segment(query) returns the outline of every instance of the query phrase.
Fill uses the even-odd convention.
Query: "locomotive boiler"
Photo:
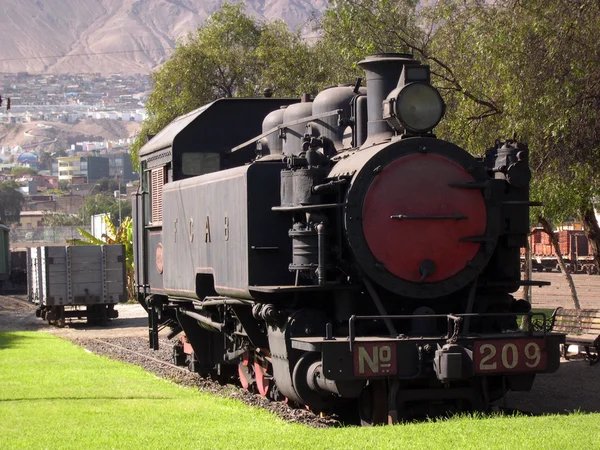
[[[328,88],[311,100],[263,98],[220,99],[173,121],[140,150],[141,184],[134,202],[136,275],[139,300],[148,311],[150,344],[157,349],[159,329],[170,327],[170,339],[182,333],[174,348],[175,361],[203,374],[238,378],[243,386],[276,400],[284,399],[320,412],[355,406],[363,423],[371,424],[460,410],[486,410],[509,390],[529,391],[536,374],[558,370],[561,335],[534,329],[529,304],[512,296],[525,282],[520,280],[520,248],[524,246],[530,222],[528,146],[512,141],[495,144],[480,159],[454,144],[439,139],[432,133],[446,110],[439,92],[430,83],[430,68],[405,54],[381,54],[368,57],[359,64],[366,72],[367,88],[359,83]]]

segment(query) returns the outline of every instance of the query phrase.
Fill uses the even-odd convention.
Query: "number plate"
[[[363,343],[354,345],[354,372],[355,376],[367,377],[372,376],[383,376],[394,375],[397,373],[396,358],[396,344],[392,342],[386,343]]]
[[[503,373],[537,371],[546,370],[547,358],[544,339],[515,339],[513,340],[500,340],[476,341],[473,348],[474,354],[475,372],[480,374],[491,373]]]

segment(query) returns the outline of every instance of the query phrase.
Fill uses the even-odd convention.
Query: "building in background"
[[[133,168],[130,155],[125,152],[118,152],[104,155],[103,156],[109,159],[109,164],[110,178],[115,179],[121,177],[124,183],[135,180],[138,178],[136,173]]]
[[[61,157],[57,158],[58,162],[58,175],[59,181],[65,180],[71,184],[84,183],[90,183],[110,176],[109,159],[105,157],[87,156],[73,156],[69,157]]]
[[[18,227],[21,227],[29,229],[38,228],[44,226],[44,217],[45,211],[21,211],[20,216]]]
[[[16,160],[18,164],[22,165],[23,166],[30,167],[34,169],[38,169],[39,165],[38,156],[35,154],[31,152],[26,152],[19,155],[18,155]]]

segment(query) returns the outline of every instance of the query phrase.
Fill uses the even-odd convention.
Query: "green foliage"
[[[58,184],[61,191],[67,191],[67,193],[70,189],[70,186],[68,181],[66,180],[59,180]]]
[[[325,12],[322,22],[322,28],[323,38],[317,46],[326,55],[326,61],[334,67],[337,74],[335,81],[339,83],[347,83],[357,76],[363,76],[362,70],[358,69],[357,63],[368,55],[377,53],[396,52],[412,52],[414,46],[422,40],[423,32],[417,22],[417,1],[411,0],[342,0],[335,2],[334,6]]]
[[[535,179],[532,189],[533,197],[547,202],[544,209],[535,211],[558,224],[566,217],[578,216],[583,205],[595,197],[600,163],[600,128],[598,118],[600,107],[600,51],[597,44],[600,39],[600,5],[590,0],[579,1],[503,0],[488,2],[481,0],[440,0],[415,7],[416,2],[383,0],[341,0],[325,14],[323,46],[336,49],[339,58],[333,60],[349,67],[368,53],[388,51],[410,51],[420,60],[431,65],[433,82],[440,90],[447,104],[446,117],[436,129],[438,135],[462,146],[472,153],[481,154],[497,140],[515,137],[530,144],[530,160]]]
[[[52,170],[52,155],[50,152],[46,151],[42,151],[40,154],[39,159],[39,163],[40,169],[51,170]]]
[[[96,189],[94,190],[101,193],[106,193],[112,195],[114,194],[114,192],[120,189],[120,193],[122,194],[126,192],[126,188],[125,183],[120,183],[116,180],[112,178],[100,178],[95,185]]]
[[[154,135],[177,117],[222,97],[244,97],[261,96],[264,88],[272,88],[276,97],[297,96],[305,92],[315,93],[329,82],[332,68],[327,59],[316,53],[315,49],[303,41],[298,34],[291,32],[283,22],[261,23],[244,12],[242,3],[234,5],[225,3],[195,33],[189,34],[185,40],[179,42],[171,58],[153,74],[154,88],[146,106],[149,116],[142,126],[138,138],[131,148],[131,156],[134,167],[138,166],[138,152],[145,143],[147,135]]]
[[[260,64],[259,71],[259,87],[272,88],[276,97],[296,97],[305,93],[315,95],[324,87],[332,82],[335,71],[333,66],[326,56],[320,53],[319,47],[311,47],[303,40],[298,32],[294,33],[290,32],[285,23],[279,21],[265,24],[261,27],[261,32],[259,44],[256,50],[256,56]],[[254,96],[261,93],[255,91]]]
[[[430,59],[449,107],[447,117],[437,131],[441,135],[462,145],[474,153],[481,153],[497,138],[516,137],[528,142],[531,152],[530,162],[534,175],[532,197],[544,201],[547,206],[534,212],[557,224],[569,217],[578,216],[582,204],[590,202],[594,195],[600,161],[598,147],[600,140],[598,113],[600,95],[600,54],[596,44],[600,38],[600,8],[596,2],[584,1],[576,3],[564,0],[522,2],[514,0],[494,2],[445,0],[423,13],[438,19],[430,48],[436,59]]]
[[[107,193],[100,193],[86,197],[84,204],[80,210],[79,214],[83,219],[83,223],[89,223],[92,215],[103,214],[110,214],[113,223],[118,224],[119,212],[119,202],[121,206],[121,218],[131,216],[131,204],[129,201],[119,200],[112,195]]]
[[[51,195],[49,194],[61,196],[66,195],[69,193],[68,191],[59,189],[50,189],[44,192],[46,193],[44,194]]]
[[[21,177],[25,175],[36,175],[38,174],[37,170],[24,166],[17,166],[19,167],[15,167],[11,170],[10,174],[15,177]]]
[[[17,185],[12,181],[8,181],[4,182],[0,182],[0,223],[8,224],[19,223],[22,206],[24,202],[24,197],[22,193],[17,190]]]
[[[282,23],[260,23],[243,12],[243,6],[226,4],[193,34],[179,44],[172,58],[154,74],[155,88],[147,104],[149,116],[132,151],[132,159],[137,167],[137,153],[145,141],[146,134],[155,134],[175,118],[219,97],[259,95],[263,87],[272,87],[280,96],[314,92],[326,85],[351,82],[363,73],[355,65],[366,55],[379,52],[409,52],[432,68],[432,79],[447,103],[446,117],[436,129],[437,136],[457,143],[473,154],[483,154],[497,139],[516,138],[529,143],[531,168],[534,174],[532,198],[546,202],[546,206],[533,212],[559,224],[565,217],[576,217],[595,200],[600,170],[600,46],[600,4],[591,0],[529,0],[525,2],[518,0],[439,0],[435,2],[418,2],[414,0],[338,0],[325,12],[321,26],[322,38],[308,46]]]
[[[67,226],[81,226],[81,219],[79,216],[72,214],[60,213],[48,212],[44,212],[43,219],[44,225],[52,227]]]

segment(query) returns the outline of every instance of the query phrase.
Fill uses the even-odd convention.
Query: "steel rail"
[[[183,367],[178,366],[174,364],[161,360],[127,348],[120,345],[111,343],[97,338],[88,338],[88,339],[116,348],[120,349],[152,361],[169,367],[174,368],[187,373],[190,373],[188,369]]]

